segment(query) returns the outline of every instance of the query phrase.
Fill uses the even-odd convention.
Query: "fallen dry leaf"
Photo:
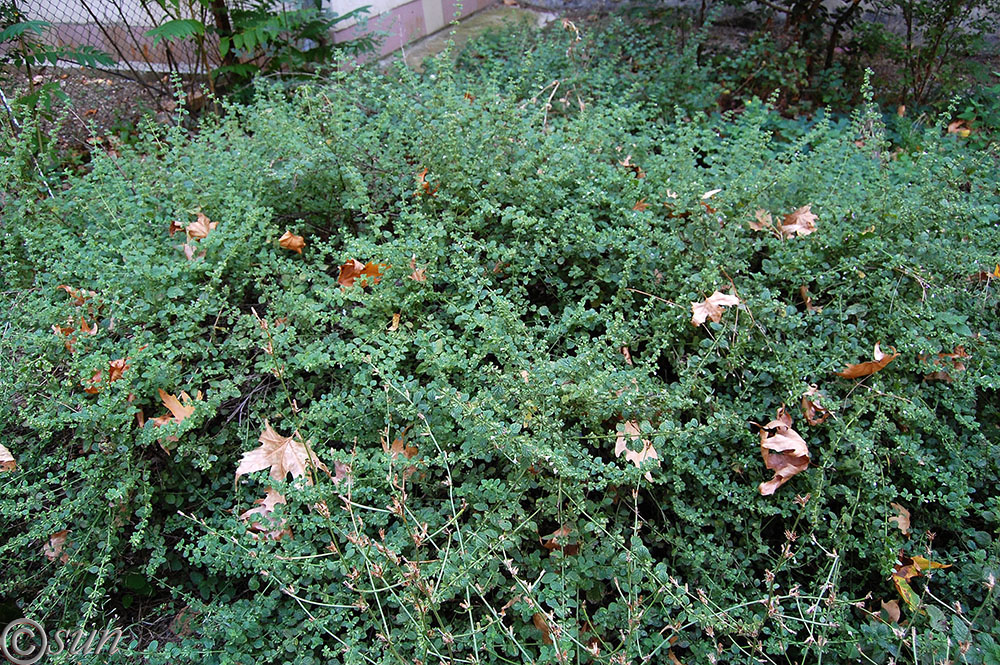
[[[897,515],[892,516],[888,519],[890,523],[894,522],[903,535],[908,535],[911,527],[911,514],[906,508],[899,504],[893,502],[889,505],[896,511]]]
[[[621,350],[625,361],[629,366],[633,365],[631,354],[628,346],[623,346]]]
[[[368,285],[370,279],[372,284],[378,284],[385,269],[389,267],[387,264],[376,263],[372,262],[366,263],[362,263],[355,259],[351,259],[341,266],[338,278],[338,283],[345,288],[349,288],[353,286],[356,280],[360,280],[359,286],[364,287]]]
[[[281,436],[265,420],[265,429],[259,438],[260,446],[244,453],[236,471],[236,478],[259,470],[270,469],[270,477],[277,482],[283,482],[289,473],[295,478],[306,476],[308,484],[313,484],[307,472],[310,465],[329,474],[329,469],[307,447],[300,439],[296,441],[297,431],[290,437]],[[311,465],[306,463],[311,461]]]
[[[637,179],[645,178],[645,173],[641,167],[631,161],[632,157],[630,153],[624,160],[619,162],[619,165],[624,167],[629,170],[631,170]]]
[[[545,617],[541,612],[537,612],[532,616],[532,621],[535,627],[540,631],[542,642],[547,645],[552,645],[553,641],[550,635],[550,630]]]
[[[939,353],[937,358],[934,361],[934,365],[939,366],[951,364],[950,371],[958,372],[966,370],[966,366],[962,360],[969,357],[963,346],[956,346],[952,353]],[[935,380],[944,381],[949,383],[954,380],[948,370],[938,370],[924,376],[924,381],[931,381]],[[926,356],[920,355],[920,361],[926,361]]]
[[[885,367],[895,358],[899,355],[893,348],[890,354],[883,353],[880,347],[880,343],[876,342],[873,353],[873,361],[852,365],[848,365],[843,371],[834,373],[838,376],[849,379],[853,379],[865,377],[873,374],[879,371]]]
[[[195,407],[192,401],[200,401],[202,398],[201,390],[197,392],[194,400],[185,392],[181,392],[180,399],[173,395],[167,393],[161,389],[158,389],[159,395],[165,407],[169,410],[170,414],[151,419],[155,426],[161,426],[173,422],[180,423],[193,414]]]
[[[200,212],[197,212],[197,220],[186,227],[186,231],[189,238],[194,238],[201,239],[206,238],[209,233],[217,227],[218,223],[210,220],[207,216]]]
[[[10,451],[0,443],[0,472],[11,471],[16,470],[16,461]]]
[[[408,278],[418,282],[422,282],[426,281],[426,277],[425,268],[416,268],[416,259],[413,255],[409,264],[412,271]],[[494,268],[494,273],[498,272],[497,268],[500,264],[499,263]]]
[[[633,210],[637,211],[642,212],[648,209],[650,205],[646,202],[646,198],[642,198],[633,206]]]
[[[193,610],[189,607],[185,605],[169,624],[168,628],[175,636],[184,637],[194,634],[191,625],[192,620],[198,617],[201,613]]]
[[[622,432],[618,433],[614,452],[617,458],[624,454],[626,459],[631,462],[639,469],[644,461],[650,459],[655,460],[659,466],[658,454],[649,440],[641,439],[641,431],[636,421],[626,421]],[[636,451],[629,447],[629,443],[636,440],[640,440],[642,445],[641,451]],[[652,482],[652,475],[648,470],[644,475],[647,480]]]
[[[722,191],[721,187],[716,189],[713,189],[706,192],[701,196],[701,200],[708,200],[716,194]]]
[[[51,535],[48,541],[43,547],[43,553],[48,560],[53,562],[57,560],[64,565],[69,561],[69,557],[68,553],[64,551],[68,543],[68,537],[71,532],[68,530],[61,530]]]
[[[714,322],[720,322],[723,312],[723,307],[735,306],[740,304],[741,300],[735,295],[724,294],[716,290],[713,294],[701,302],[692,302],[692,325],[697,326],[702,325],[706,320],[710,320]]]
[[[387,330],[391,332],[398,330],[400,323],[401,313],[394,313],[392,317],[391,323]]]
[[[279,238],[279,247],[302,254],[302,250],[305,246],[305,242],[303,237],[292,233],[286,230],[286,232]]]
[[[266,496],[255,501],[256,507],[248,510],[239,516],[240,521],[249,522],[249,529],[254,538],[266,538],[277,541],[286,536],[292,538],[291,529],[286,526],[286,519],[276,519],[272,514],[277,505],[287,503],[285,497],[271,487],[267,487]]]
[[[73,298],[75,306],[81,306],[87,302],[88,300],[97,296],[96,291],[81,289],[75,289],[66,285],[60,285],[56,287],[59,290],[63,290]]]
[[[822,312],[822,308],[814,306],[807,286],[804,285],[800,287],[800,295],[808,312]]]
[[[429,169],[425,168],[416,176],[418,188],[414,195],[415,198],[426,194],[430,196],[434,196],[438,190],[438,186],[431,187],[431,184],[426,181],[426,177]]]
[[[800,208],[785,216],[780,230],[783,237],[787,238],[799,236],[804,236],[813,233],[816,229],[816,224],[817,216],[811,212],[811,204]]]
[[[819,402],[826,398],[819,390],[816,384],[811,384],[809,388],[803,393],[801,403],[803,414],[808,424],[813,426],[822,424],[833,414]]]
[[[791,478],[808,468],[810,456],[806,442],[791,428],[792,418],[782,406],[778,410],[776,418],[763,426],[753,423],[760,436],[761,453],[767,468],[774,471],[774,478],[759,485],[759,493],[764,496],[771,495]]]
[[[572,534],[572,530],[566,525],[562,525],[554,532],[545,536],[540,537],[539,541],[546,550],[553,551],[555,550],[562,551],[564,555],[569,556],[577,554],[579,550],[579,543],[568,538]]]
[[[771,213],[763,209],[757,209],[755,212],[755,221],[748,222],[751,229],[756,231],[771,230],[773,231],[773,219]]]
[[[125,371],[131,367],[126,362],[130,359],[127,357],[118,359],[109,361],[109,382],[114,382],[122,378]]]
[[[965,120],[955,120],[947,125],[947,133],[955,134],[963,138],[968,137],[971,133],[971,129],[967,124]]]
[[[901,611],[897,600],[886,601],[882,600],[881,603],[882,610],[885,611],[891,623],[898,624],[901,616]]]
[[[997,263],[993,272],[981,271],[969,276],[967,279],[972,282],[988,282],[1000,279],[1000,263]]]
[[[168,232],[171,238],[175,233],[185,230],[184,225],[180,221],[176,220],[172,220],[168,228]]]

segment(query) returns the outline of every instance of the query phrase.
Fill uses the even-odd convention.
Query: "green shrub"
[[[263,86],[251,105],[228,104],[224,118],[205,120],[197,133],[153,127],[118,155],[95,154],[90,173],[53,178],[50,197],[17,152],[3,156],[2,289],[0,426],[17,468],[0,473],[0,592],[12,613],[71,627],[119,618],[149,663],[644,662],[814,662],[885,662],[997,663],[998,396],[998,302],[994,271],[1000,214],[994,155],[969,152],[962,137],[927,127],[920,150],[892,156],[877,115],[865,110],[841,125],[822,117],[796,131],[774,131],[781,119],[757,101],[738,117],[708,118],[591,91],[574,113],[553,114],[542,96],[438,62],[427,75],[359,70],[287,93]],[[768,497],[757,490],[769,477],[748,422],[767,423],[784,403],[811,452],[811,466]],[[295,481],[235,471],[268,424],[285,437],[297,430],[331,475],[312,465]],[[807,204],[818,217],[814,234],[785,238],[749,228],[760,208],[777,220]],[[917,596],[907,608],[889,579],[903,555],[951,564],[910,581]],[[639,468],[614,452],[626,424],[637,426],[658,457]],[[693,327],[691,304],[727,288],[742,301],[715,321]],[[883,370],[859,382],[834,376],[846,365],[868,361],[877,342],[900,353]],[[835,415],[821,425],[807,426],[798,403],[813,382]],[[287,499],[268,516],[239,519],[270,487]],[[193,409],[171,420],[161,397],[184,393]],[[340,285],[351,260],[374,264],[350,288]],[[903,607],[902,628],[880,615],[881,600]],[[301,255],[278,245],[286,230],[306,239]],[[892,521],[896,503],[912,514],[908,535]],[[937,355],[965,347],[964,369]]]

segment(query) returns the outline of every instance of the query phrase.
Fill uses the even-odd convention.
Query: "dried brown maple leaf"
[[[952,353],[939,353],[937,358],[934,361],[934,365],[939,366],[946,365],[950,362],[952,366],[950,370],[956,372],[966,370],[966,366],[962,359],[970,357],[963,346],[956,346]],[[924,381],[941,380],[949,383],[954,380],[948,370],[938,370],[924,376]],[[925,361],[927,356],[920,356],[920,361]]]
[[[885,611],[891,623],[898,624],[901,616],[901,611],[897,600],[886,601],[882,600],[881,603],[882,610]]]
[[[641,167],[631,161],[632,157],[630,153],[624,160],[619,162],[619,165],[624,167],[629,170],[631,170],[637,179],[645,178],[645,173]]]
[[[412,271],[408,278],[418,282],[422,282],[426,281],[426,277],[425,268],[416,268],[416,259],[413,255],[409,265]]]
[[[897,514],[889,518],[890,523],[894,522],[903,535],[908,535],[911,527],[911,514],[906,508],[899,504],[893,502],[889,505],[895,510]]]
[[[639,469],[645,460],[652,459],[659,465],[658,455],[651,442],[645,439],[641,439],[641,431],[636,421],[626,421],[622,432],[619,432],[616,438],[615,455],[620,458],[624,453],[626,459],[631,462]],[[628,444],[636,440],[640,440],[642,447],[641,451],[632,450]],[[644,475],[647,480],[652,482],[652,475],[648,470]]]
[[[749,225],[752,230],[759,231],[770,231],[774,232],[773,219],[771,213],[763,209],[758,209],[754,212],[756,221],[749,222]]]
[[[305,244],[304,237],[293,234],[289,231],[287,231],[280,237],[279,242],[280,247],[301,254]]]
[[[272,515],[276,505],[287,503],[285,497],[271,487],[267,487],[265,498],[256,499],[256,507],[248,510],[240,515],[239,519],[249,523],[249,529],[254,538],[266,538],[277,541],[286,536],[292,538],[291,529],[286,526],[286,519],[278,519]]]
[[[760,436],[761,453],[767,468],[774,471],[774,478],[759,485],[759,493],[764,496],[771,495],[791,478],[808,468],[810,456],[806,442],[791,428],[792,418],[782,406],[778,410],[776,418],[763,426],[753,423]]]
[[[411,426],[406,426],[392,442],[391,445],[387,443],[385,435],[382,439],[383,450],[393,459],[397,459],[401,454],[405,459],[411,459],[419,453],[419,449],[415,446],[406,444],[405,438]]]
[[[865,377],[875,373],[887,366],[891,361],[899,355],[893,348],[889,354],[883,353],[880,347],[880,343],[876,342],[873,353],[873,361],[848,366],[840,372],[836,372],[835,375],[849,379],[853,379]]]
[[[66,564],[69,560],[69,554],[64,551],[68,543],[68,537],[71,532],[68,530],[62,530],[50,535],[48,542],[43,547],[43,553],[48,560],[53,562],[57,560],[62,564]]]
[[[125,358],[117,359],[109,361],[109,382],[114,382],[122,378],[123,378],[124,372],[131,367],[126,362],[130,359],[126,356]]]
[[[947,133],[956,134],[961,137],[964,138],[968,137],[971,133],[971,128],[967,125],[965,120],[955,120],[947,125]]]
[[[819,402],[826,398],[819,390],[816,384],[811,384],[809,388],[803,393],[801,403],[803,414],[808,424],[813,426],[821,424],[827,420],[833,414]]]
[[[822,308],[814,306],[807,286],[803,284],[800,288],[799,292],[807,311],[810,312],[822,312]]]
[[[648,209],[650,205],[646,202],[646,198],[642,198],[633,206],[633,210],[636,211],[642,212]]]
[[[169,414],[151,419],[155,426],[161,426],[173,422],[180,423],[193,414],[195,407],[192,401],[200,401],[202,398],[201,390],[197,392],[194,400],[185,392],[181,392],[180,399],[173,395],[167,393],[161,389],[158,389],[159,395],[165,407],[169,410]]]
[[[723,307],[738,306],[742,301],[736,296],[716,291],[702,302],[691,302],[693,316],[691,321],[692,325],[697,326],[702,325],[706,320],[710,320],[714,322],[720,322],[723,312]]]
[[[79,306],[85,304],[88,300],[97,296],[97,292],[93,291],[81,289],[75,289],[66,285],[59,285],[56,289],[63,290],[71,296],[74,300],[74,305]]]
[[[385,269],[390,267],[386,264],[370,262],[364,264],[355,259],[351,259],[341,266],[338,278],[338,282],[342,287],[349,288],[353,286],[357,280],[361,279],[359,286],[363,287],[368,285],[370,279],[372,284],[378,284]]]
[[[200,212],[197,212],[197,220],[186,227],[186,231],[189,238],[194,238],[201,239],[206,238],[209,233],[217,227],[218,223],[210,220],[207,216]]]
[[[787,238],[799,236],[804,236],[813,233],[816,229],[816,224],[817,216],[811,212],[811,204],[802,207],[786,215],[781,226],[780,230],[783,237]]]
[[[10,451],[0,443],[0,472],[11,471],[16,470],[16,461]]]
[[[270,468],[270,477],[277,482],[283,482],[289,473],[295,478],[306,476],[308,484],[313,484],[308,472],[310,466],[323,470],[329,475],[329,469],[309,449],[296,432],[290,437],[281,436],[265,420],[265,429],[259,438],[260,446],[244,453],[236,471],[236,477]]]
[[[168,228],[168,233],[172,238],[176,232],[185,230],[184,226],[181,222],[177,220],[172,220]]]
[[[557,530],[552,533],[540,538],[539,541],[545,549],[550,551],[557,550],[561,551],[567,556],[571,556],[577,554],[579,550],[579,543],[569,540],[572,530],[566,525],[561,525]]]
[[[1000,280],[1000,264],[997,264],[993,272],[980,271],[968,277],[967,279],[972,282],[989,282],[995,280]]]
[[[432,188],[430,183],[426,181],[426,176],[429,172],[427,168],[425,168],[416,176],[418,187],[417,191],[414,194],[414,198],[419,197],[425,194],[433,197],[436,193],[439,187],[435,186]]]
[[[537,611],[532,617],[532,624],[540,631],[543,644],[552,645],[553,641],[550,634],[550,629],[547,621],[543,613]]]

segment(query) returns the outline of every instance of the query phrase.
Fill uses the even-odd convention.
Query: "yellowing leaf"
[[[634,464],[637,468],[641,468],[643,462],[648,459],[654,460],[659,465],[658,455],[649,440],[641,439],[641,431],[636,421],[626,421],[622,432],[618,433],[614,452],[617,458],[624,454],[626,459]],[[628,444],[639,439],[642,447],[640,451],[635,451]],[[647,471],[644,475],[647,480],[652,482],[651,472]]]
[[[952,565],[929,560],[921,556],[911,557],[901,557],[901,561],[896,565],[892,574],[892,579],[900,595],[909,608],[913,611],[919,610],[919,597],[913,590],[909,583],[910,578],[921,576],[922,572],[927,570],[947,568]]]
[[[848,365],[843,371],[834,373],[839,377],[851,379],[866,377],[879,371],[889,364],[898,355],[893,348],[891,354],[886,354],[881,351],[880,343],[876,343],[873,353],[873,361],[852,365]]]
[[[787,238],[799,236],[804,236],[813,233],[816,229],[816,224],[817,216],[811,212],[811,205],[806,205],[785,216],[780,230],[783,237]]]
[[[286,231],[279,240],[280,247],[301,254],[305,244],[304,238],[301,236],[293,234],[289,231]]]
[[[782,406],[778,411],[776,418],[763,426],[755,424],[760,437],[761,454],[767,468],[774,471],[774,478],[760,484],[759,491],[762,496],[772,495],[780,487],[794,476],[808,468],[810,455],[806,442],[791,428],[792,418]]]
[[[911,527],[911,514],[906,508],[899,504],[894,502],[889,504],[896,512],[898,514],[889,518],[890,523],[894,522],[903,535],[908,535]]]
[[[16,469],[16,461],[10,451],[0,443],[0,472],[11,471]]]
[[[735,306],[740,304],[741,300],[735,295],[724,294],[716,290],[714,293],[702,302],[692,302],[692,325],[697,326],[702,325],[706,320],[710,320],[714,322],[719,322],[722,316],[724,307]]]
[[[295,479],[305,475],[310,485],[312,481],[307,473],[310,466],[307,462],[329,474],[329,470],[307,447],[301,440],[296,440],[297,432],[289,437],[280,436],[265,420],[265,429],[258,439],[261,444],[258,448],[244,453],[236,471],[236,477],[270,468],[270,477],[277,482],[283,482],[289,472]]]

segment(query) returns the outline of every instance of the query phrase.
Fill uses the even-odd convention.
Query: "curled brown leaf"
[[[865,377],[880,371],[899,355],[893,348],[889,354],[883,353],[880,347],[880,342],[875,344],[873,355],[873,361],[852,365],[848,365],[845,369],[840,372],[836,372],[835,375],[849,379],[853,379]]]

